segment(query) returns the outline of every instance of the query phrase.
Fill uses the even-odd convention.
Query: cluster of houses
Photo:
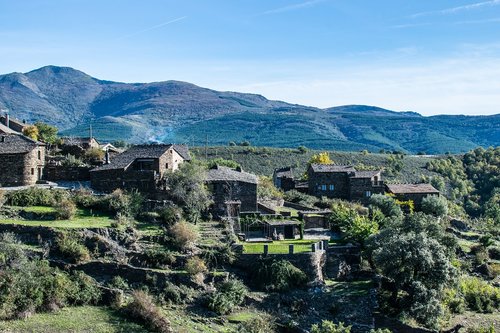
[[[89,178],[80,180],[90,180],[91,189],[100,192],[110,192],[116,189],[139,190],[152,198],[159,197],[162,192],[168,191],[163,177],[167,171],[176,171],[181,164],[192,160],[187,146],[174,144],[137,145],[121,152],[111,145],[101,145],[93,137],[66,139],[66,144],[77,150],[102,149],[106,152],[105,157],[99,164],[84,174],[77,173],[77,177]],[[428,184],[385,184],[382,178],[382,171],[359,171],[351,166],[327,164],[311,164],[307,171],[307,180],[298,179],[291,167],[276,169],[273,175],[273,180],[276,187],[284,191],[295,190],[319,197],[336,198],[364,203],[375,193],[391,193],[400,200],[412,200],[418,208],[423,198],[429,195],[439,195],[439,191]],[[31,139],[21,134],[26,123],[11,119],[7,116],[0,117],[0,186],[27,186],[46,180],[45,168],[65,169],[62,165],[47,161],[45,144]],[[212,213],[215,218],[237,217],[244,213],[258,213],[267,207],[258,203],[257,195],[258,179],[256,175],[246,172],[239,168],[234,169],[217,165],[207,171],[206,183],[213,196],[214,203]],[[286,236],[292,237],[297,228],[297,222],[290,220],[289,226],[284,222],[278,225],[269,225],[267,233],[274,234],[279,227]],[[71,178],[66,172],[59,173]]]

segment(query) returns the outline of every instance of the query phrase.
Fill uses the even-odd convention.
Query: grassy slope
[[[110,216],[98,214],[91,214],[87,211],[79,209],[76,215],[73,219],[69,220],[43,221],[18,219],[0,219],[0,224],[15,224],[31,226],[38,226],[60,228],[104,228],[111,227],[111,223],[114,221]],[[54,210],[50,207],[40,207],[37,206],[33,207],[22,208],[23,210],[31,212],[49,212]]]
[[[54,313],[48,313],[36,314],[25,320],[0,321],[0,332],[25,333],[37,333],[42,332],[47,333],[51,332],[64,333],[76,332],[83,333],[147,333],[148,331],[138,324],[127,321],[124,317],[120,316],[117,312],[108,308],[84,306],[86,307],[68,307]]]
[[[234,160],[242,165],[244,170],[261,175],[272,176],[273,169],[286,166],[292,166],[296,168],[296,175],[300,175],[304,172],[308,162],[312,155],[320,152],[311,150],[301,154],[297,149],[277,148],[247,147],[234,147],[222,146],[220,147],[208,147],[208,159],[219,157]],[[425,169],[425,164],[433,158],[418,156],[405,156],[404,160],[404,168],[398,175],[391,176],[386,173],[383,174],[384,178],[391,182],[419,182],[422,175],[432,176],[436,174]],[[388,168],[388,154],[365,154],[354,152],[347,152],[331,151],[330,156],[335,164],[348,164],[356,166],[364,165],[380,168]],[[195,147],[190,150],[196,157],[203,160],[205,159],[205,148],[201,147]]]

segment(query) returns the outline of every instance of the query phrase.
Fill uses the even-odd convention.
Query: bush
[[[286,291],[296,287],[302,287],[307,281],[307,277],[305,273],[286,260],[271,258],[262,258],[257,264],[253,274],[253,280],[259,288],[271,291]]]
[[[245,285],[239,280],[235,279],[231,279],[227,281],[222,283],[218,286],[216,291],[209,297],[208,306],[209,309],[221,315],[230,313],[234,308],[238,306],[243,302],[245,297],[247,293],[247,289]]]
[[[72,232],[60,232],[56,238],[55,245],[54,249],[61,255],[67,259],[74,263],[79,263],[90,260],[90,253],[87,247],[81,243],[81,241],[77,234]]]
[[[6,200],[6,198],[5,191],[4,191],[0,189],[0,208],[2,208]]]
[[[61,190],[45,189],[34,187],[29,187],[31,188],[21,190],[8,192],[6,196],[9,204],[13,206],[20,206],[24,207],[31,206],[53,206],[57,203],[68,197],[67,191]]]
[[[21,268],[27,261],[27,257],[25,253],[20,246],[21,244],[17,239],[15,233],[9,233],[5,232],[0,234],[0,268],[8,267],[12,267]]]
[[[127,281],[120,276],[118,275],[116,275],[108,282],[108,286],[111,288],[125,290],[129,288]]]
[[[162,223],[163,224],[168,227],[175,225],[177,223],[181,222],[182,218],[182,209],[177,206],[173,205],[169,205],[171,206],[164,207],[157,210],[159,217],[159,218]]]
[[[476,326],[472,327],[468,327],[466,332],[469,333],[495,333],[495,328],[492,323],[489,327]]]
[[[58,219],[65,220],[69,220],[73,218],[74,218],[75,214],[76,214],[77,208],[74,202],[68,199],[63,199],[62,201],[58,202],[55,206],[57,214]]]
[[[344,323],[340,322],[339,324],[336,324],[331,321],[326,320],[322,320],[321,324],[316,324],[312,325],[310,333],[350,333],[351,331],[351,327],[353,326],[344,326]]]
[[[169,251],[158,247],[157,247],[146,250],[144,253],[145,259],[147,261],[148,267],[157,268],[163,268],[170,265],[174,264],[176,260],[175,256]]]
[[[258,316],[255,316],[250,319],[239,324],[238,328],[236,332],[239,333],[272,333],[276,331],[276,326],[274,318],[272,316],[259,314]]]
[[[8,268],[4,270],[0,276],[0,315],[0,319],[25,318],[38,311],[52,311],[67,305],[75,305],[96,304],[101,296],[100,292],[94,280],[80,272],[70,276],[66,273],[54,268],[50,267],[47,261],[34,260],[30,262],[26,262],[22,268]]]
[[[459,284],[459,292],[462,294],[469,309],[480,312],[490,313],[499,309],[500,305],[500,288],[495,287],[484,281],[476,277],[466,277],[461,280]]]
[[[430,195],[422,199],[422,212],[428,214],[443,217],[441,216],[446,216],[448,213],[448,204],[446,198],[443,196]]]
[[[193,225],[186,222],[179,222],[172,226],[168,231],[169,237],[173,245],[180,250],[186,250],[192,247],[198,238],[199,236],[198,232]]]
[[[375,194],[370,197],[369,201],[370,205],[377,208],[387,217],[399,217],[403,215],[403,213],[401,209],[394,199],[388,196],[381,194]]]
[[[235,259],[235,255],[231,248],[231,246],[227,245],[218,246],[204,249],[202,250],[201,256],[209,268],[214,269],[222,266],[228,264],[232,264]]]
[[[173,302],[171,303],[177,304],[181,304],[183,301],[183,299],[181,291],[179,287],[167,280],[165,288],[163,289],[162,298],[166,301]]]
[[[204,273],[208,270],[204,261],[198,257],[192,257],[187,260],[185,265],[185,269],[189,275],[197,275],[203,273]]]
[[[141,208],[144,201],[144,198],[139,192],[135,191],[128,193],[120,189],[116,189],[110,194],[105,198],[108,203],[108,209],[116,214],[120,213],[129,216],[133,216],[137,215]]]
[[[141,322],[154,332],[163,333],[172,333],[170,322],[163,314],[153,301],[153,297],[143,291],[134,291],[132,294],[133,301],[126,306],[126,311],[129,316]]]
[[[493,260],[500,260],[500,247],[490,247],[488,250],[489,257]]]
[[[295,203],[312,208],[318,200],[315,196],[311,196],[307,194],[300,192],[296,190],[291,190],[284,193],[284,200],[290,202]]]

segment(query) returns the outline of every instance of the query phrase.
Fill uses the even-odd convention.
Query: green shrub
[[[264,258],[259,260],[255,268],[253,275],[253,280],[259,288],[271,291],[286,291],[296,287],[302,287],[307,281],[307,277],[305,273],[286,260],[271,258]]]
[[[500,260],[500,247],[490,247],[489,249],[488,247],[488,251],[489,257],[493,260]]]
[[[316,324],[312,325],[310,332],[313,333],[350,333],[351,331],[351,327],[353,326],[344,326],[344,323],[340,322],[339,324],[336,324],[331,321],[326,320],[322,320],[321,324]]]
[[[500,308],[500,288],[492,286],[491,284],[476,277],[466,277],[461,279],[459,286],[459,292],[462,294],[469,309],[480,312],[492,313]]]
[[[168,234],[172,244],[179,250],[186,250],[192,247],[198,238],[199,236],[198,232],[195,227],[191,224],[187,222],[179,222],[174,225],[168,229]]]
[[[201,256],[209,268],[213,269],[221,267],[225,265],[232,264],[235,259],[235,255],[231,248],[231,246],[227,245],[217,246],[203,249]]]
[[[152,331],[160,333],[172,333],[170,322],[156,305],[153,300],[152,296],[143,291],[135,291],[131,294],[133,299],[131,303],[126,306],[126,311],[129,316],[143,323]]]
[[[68,199],[63,199],[63,200],[55,204],[55,206],[57,214],[58,219],[65,220],[69,220],[73,218],[74,218],[75,214],[76,214],[77,208],[74,202]]]
[[[159,218],[162,223],[163,224],[168,227],[175,225],[177,223],[181,222],[183,214],[182,209],[179,207],[175,205],[171,205],[158,209],[157,211]]]
[[[234,332],[241,333],[272,333],[276,331],[276,325],[274,317],[267,315],[259,314],[246,321],[244,321],[238,325],[238,329]]]
[[[399,217],[403,215],[403,213],[400,207],[392,197],[386,195],[380,194],[375,194],[370,197],[369,201],[370,205],[377,208],[387,217]]]
[[[184,299],[180,288],[168,280],[167,282],[164,289],[163,288],[162,296],[163,300],[170,302],[174,304],[182,304]]]
[[[234,279],[230,279],[229,281],[223,282],[218,286],[216,291],[209,297],[208,304],[208,308],[213,311],[221,315],[230,313],[236,307],[240,305],[243,301],[248,291],[246,287],[240,280]]]
[[[120,213],[127,216],[136,216],[140,212],[142,205],[144,201],[144,197],[137,191],[127,192],[120,189],[116,189],[110,194],[105,197],[108,203],[108,209],[112,212],[117,214]]]
[[[54,249],[61,255],[67,259],[74,263],[78,263],[90,260],[90,253],[87,247],[81,243],[79,236],[73,232],[62,232],[57,235]]]
[[[2,208],[7,199],[5,193],[6,192],[0,189],[0,208]]]
[[[185,265],[185,269],[189,275],[197,275],[203,273],[204,273],[208,270],[204,261],[198,257],[192,257],[187,260]]]
[[[283,197],[285,201],[286,201],[299,204],[308,207],[314,207],[315,203],[318,202],[318,198],[315,197],[298,191],[296,190],[292,190],[285,192]]]
[[[72,303],[76,305],[90,305],[88,304],[97,305],[101,298],[101,292],[99,287],[96,281],[91,277],[83,272],[79,271],[75,271],[71,276],[72,280],[76,283],[79,291],[77,294],[72,296]]]
[[[45,189],[34,187],[29,188],[15,191],[11,191],[7,193],[7,201],[10,205],[15,206],[20,206],[24,207],[31,206],[53,206],[57,203],[68,197],[68,193],[63,190]]]
[[[0,267],[22,267],[27,261],[27,257],[25,253],[20,246],[21,244],[17,239],[15,234],[6,232],[0,234]]]
[[[119,275],[115,275],[108,283],[108,286],[111,288],[125,290],[129,288],[129,286],[126,280],[120,276]]]
[[[469,333],[495,333],[495,328],[492,323],[489,327],[476,326],[472,327],[468,327],[466,332]]]
[[[432,215],[438,216],[440,217],[448,215],[448,203],[445,197],[441,196],[432,195],[426,197],[422,199],[421,208],[422,212]]]
[[[145,259],[149,267],[156,268],[163,268],[170,265],[174,264],[176,260],[175,256],[170,251],[157,247],[148,249],[144,252]]]

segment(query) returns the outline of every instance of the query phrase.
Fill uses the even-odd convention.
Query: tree
[[[271,178],[266,176],[259,176],[259,185],[257,189],[257,193],[259,200],[269,200],[282,199],[283,197],[283,193],[277,188],[275,186]]]
[[[403,215],[403,213],[400,207],[392,197],[386,195],[380,194],[375,194],[370,197],[369,202],[371,206],[377,208],[387,217],[399,217]]]
[[[310,333],[350,333],[351,331],[351,327],[353,326],[344,326],[343,322],[338,323],[340,324],[335,324],[334,322],[326,320],[322,320],[321,324],[316,324],[312,325]]]
[[[57,137],[58,129],[54,126],[52,126],[42,122],[37,122],[33,125],[38,129],[39,135],[39,139],[44,142],[51,144],[53,144],[57,141]]]
[[[38,140],[40,135],[39,136],[39,131],[37,127],[32,125],[28,126],[26,126],[23,130],[23,134],[28,137],[34,140]]]
[[[313,155],[310,160],[309,163],[310,164],[333,164],[333,161],[331,160],[328,152],[321,152],[321,153]]]
[[[446,198],[442,196],[438,196],[432,195],[433,196],[428,196],[423,199],[422,202],[421,207],[422,205],[422,210],[424,213],[433,215],[441,217],[444,216],[448,214],[448,204]]]
[[[416,213],[405,218],[393,218],[390,222],[380,233],[369,238],[367,244],[372,261],[375,267],[390,283],[390,290],[391,294],[390,303],[393,307],[409,314],[417,321],[425,326],[434,328],[439,318],[443,313],[441,302],[443,298],[445,288],[453,283],[456,273],[450,262],[450,256],[454,249],[454,245],[450,243],[449,237],[434,217],[420,213]]]
[[[234,169],[242,166],[237,162],[235,161],[222,158],[214,158],[216,159],[212,159],[207,162],[207,166],[209,169],[216,166],[215,165],[228,167]]]
[[[206,171],[203,166],[195,161],[181,164],[178,170],[174,172],[170,170],[165,176],[165,181],[171,197],[179,206],[183,207],[188,216],[191,221],[196,223],[203,212],[208,209],[212,202],[210,194],[205,184],[206,175]]]

